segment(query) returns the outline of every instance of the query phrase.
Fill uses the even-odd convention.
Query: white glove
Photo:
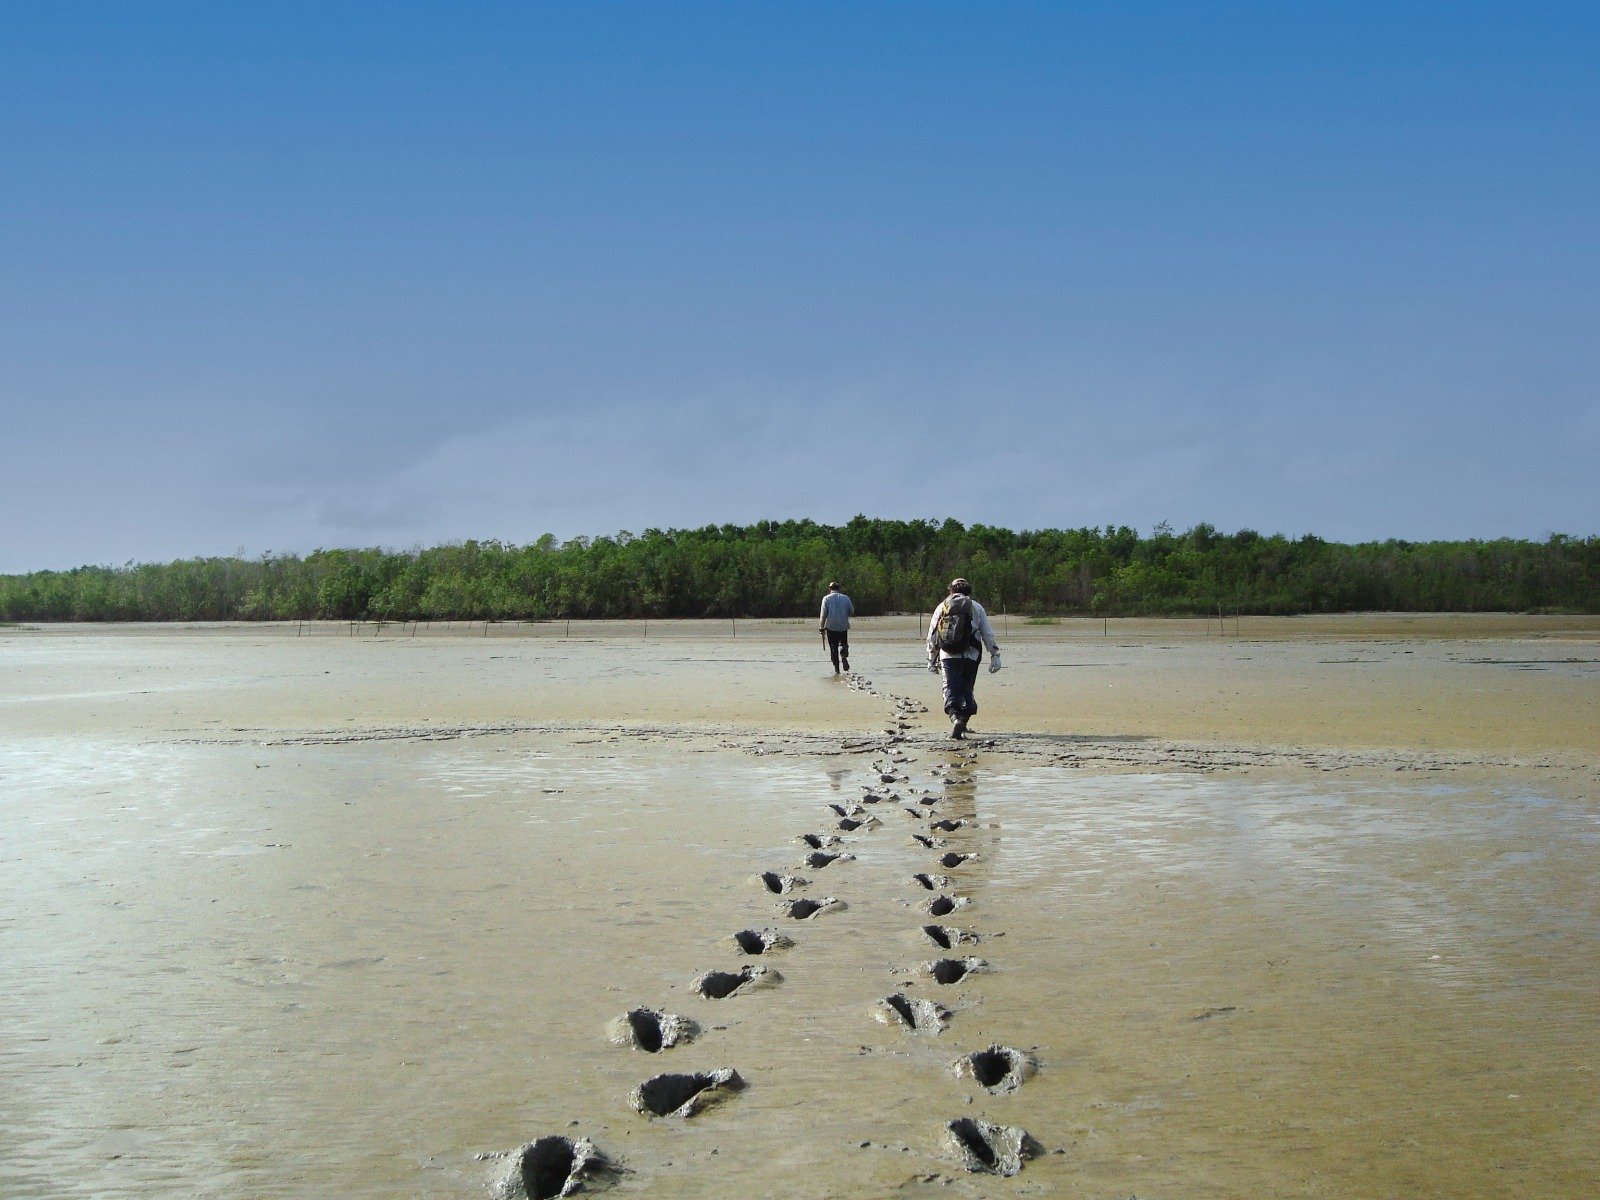
[[[988,670],[990,674],[999,671],[1002,666],[1000,654],[996,652],[991,655]]]

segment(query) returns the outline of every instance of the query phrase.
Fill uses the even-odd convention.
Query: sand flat
[[[979,682],[985,743],[954,748],[936,717],[904,706],[936,699],[908,618],[871,621],[856,635],[856,686],[833,680],[810,628],[789,623],[566,631],[233,628],[0,631],[0,951],[13,984],[1,999],[0,1196],[485,1196],[504,1162],[477,1158],[552,1133],[587,1136],[624,1168],[615,1195],[995,1195],[996,1182],[968,1174],[941,1142],[944,1123],[965,1114],[1027,1129],[1044,1151],[1003,1187],[1026,1195],[1590,1196],[1600,1182],[1595,1071],[1600,1050],[1600,749],[1600,640],[1582,619],[1340,619],[1237,636],[1161,622],[1105,633],[1012,621],[1004,671]],[[749,1084],[691,1119],[648,1119],[627,1107],[628,1092],[653,1073],[729,1067]],[[949,987],[933,981],[923,873],[946,874],[960,906],[937,921],[978,937],[958,949],[986,966]],[[702,1024],[696,1040],[654,1056],[608,1042],[605,1024],[636,1004],[678,1011]],[[992,1096],[950,1066],[991,1043],[1025,1049],[1040,1067],[1015,1093]],[[752,874],[790,871],[845,906],[791,922]],[[894,992],[945,1004],[952,1019],[936,1038],[875,1021],[873,1003]],[[750,962],[776,969],[777,985],[716,1002],[692,994],[696,974]],[[727,935],[779,925],[794,946],[750,960]],[[808,870],[795,836],[809,831],[853,856]],[[843,833],[831,803],[853,811],[867,789],[900,797],[860,808],[876,822]]]

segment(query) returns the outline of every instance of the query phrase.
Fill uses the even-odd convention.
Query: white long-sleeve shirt
[[[853,605],[849,597],[841,592],[829,592],[822,600],[818,627],[836,632],[848,631],[853,613]]]
[[[971,659],[982,659],[982,650],[975,645],[963,654],[937,649],[934,641],[939,617],[944,613],[948,598],[933,610],[926,639],[929,661],[933,660],[936,655],[941,658],[965,657]],[[987,649],[991,655],[999,654],[999,650],[985,609],[976,600],[970,600],[974,631],[983,648]]]

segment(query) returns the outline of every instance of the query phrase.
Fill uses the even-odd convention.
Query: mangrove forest
[[[1204,523],[1179,534],[1162,525],[1145,537],[1128,526],[1022,531],[947,521],[856,518],[840,526],[797,520],[558,539],[548,535],[523,545],[478,540],[413,550],[353,549],[96,566],[0,576],[0,621],[176,621],[334,619],[523,619],[813,616],[828,580],[838,580],[862,615],[927,609],[957,574],[972,579],[977,596],[995,611],[1058,615],[1191,615],[1204,613],[1291,614],[1355,611],[1600,611],[1600,537],[1552,536],[1543,541],[1513,540],[1341,543],[1243,530],[1225,534]]]

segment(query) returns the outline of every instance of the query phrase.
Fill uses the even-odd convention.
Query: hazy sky
[[[1600,533],[1600,6],[1577,3],[753,3],[86,3],[9,0],[0,19],[0,571],[209,554],[601,533],[775,517],[932,516],[1024,527],[1200,522],[1347,540]]]

